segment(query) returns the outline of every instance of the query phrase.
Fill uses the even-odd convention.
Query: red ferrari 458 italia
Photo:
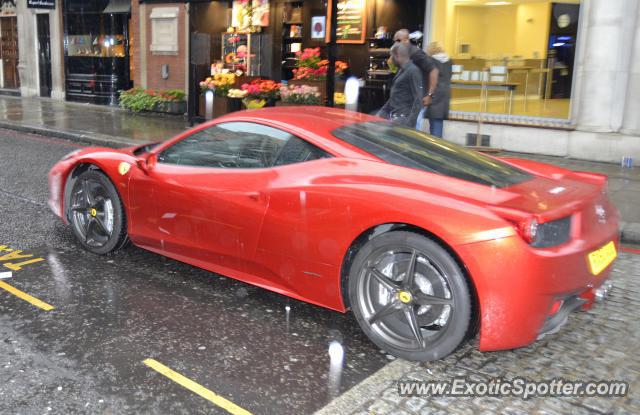
[[[122,149],[88,148],[70,154],[54,166],[49,177],[51,209],[70,225],[83,248],[102,255],[123,247],[129,240],[141,248],[343,313],[350,309],[367,336],[384,351],[412,360],[438,360],[455,350],[465,339],[479,332],[480,350],[510,349],[526,345],[548,332],[559,329],[572,310],[590,308],[596,291],[607,279],[618,248],[618,212],[608,199],[606,177],[526,160],[491,157],[371,116],[322,107],[285,107],[233,113],[201,125],[163,143]]]

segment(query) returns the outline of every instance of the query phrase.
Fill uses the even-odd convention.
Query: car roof
[[[311,132],[325,136],[330,136],[332,131],[338,128],[358,123],[377,121],[383,121],[380,118],[365,114],[339,108],[335,108],[316,106],[285,106],[281,107],[273,107],[232,113],[224,117],[225,122],[235,118],[243,118],[262,119],[266,121],[272,121],[306,129]]]

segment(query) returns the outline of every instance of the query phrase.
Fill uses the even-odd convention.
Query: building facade
[[[423,47],[436,41],[453,63],[451,111],[445,126],[445,138],[463,144],[482,144],[501,149],[616,162],[624,156],[640,157],[640,3],[632,0],[515,0],[507,1],[473,0],[335,0],[339,9],[337,59],[348,63],[350,74],[364,80],[360,111],[371,112],[384,101],[392,75],[385,64],[394,30],[405,28],[424,32]],[[202,112],[199,85],[216,66],[242,71],[243,76],[291,80],[296,51],[318,47],[323,58],[327,56],[326,40],[329,0],[178,0],[2,0],[0,9],[1,53],[0,92],[117,106],[118,91],[134,86],[151,89],[181,89],[188,94],[190,115]]]

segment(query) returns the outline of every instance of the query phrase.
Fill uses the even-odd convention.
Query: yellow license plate
[[[617,252],[613,240],[602,247],[588,254],[588,261],[591,273],[597,275],[603,271],[608,265],[610,265],[617,256]]]

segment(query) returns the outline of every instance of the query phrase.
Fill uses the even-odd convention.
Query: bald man
[[[408,46],[412,62],[422,71],[422,76],[424,96],[421,103],[426,107],[430,105],[433,99],[434,93],[437,87],[439,72],[435,63],[425,52],[410,42],[409,33],[408,29],[400,29],[394,35],[394,42],[403,44]]]
[[[392,82],[389,100],[384,105],[380,110],[377,115],[383,118],[390,119],[395,123],[408,127],[415,128],[418,115],[422,108],[422,99],[424,95],[422,87],[422,75],[420,69],[411,62],[409,46],[401,43],[397,43],[392,46],[390,53],[391,58],[395,64],[399,69]]]

